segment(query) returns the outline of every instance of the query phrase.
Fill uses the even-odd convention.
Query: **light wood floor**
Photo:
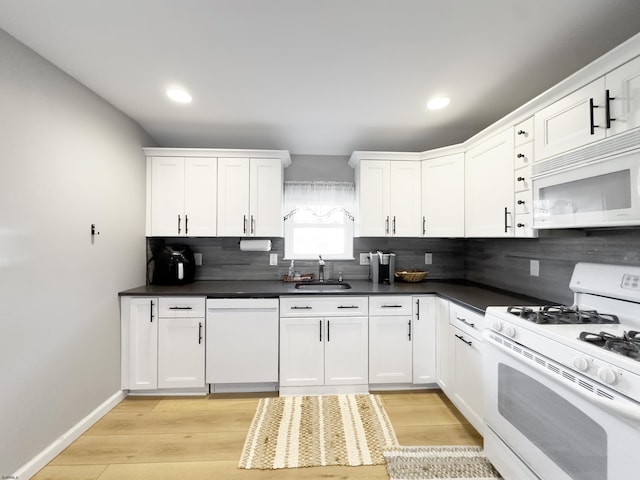
[[[238,469],[237,466],[247,431],[256,409],[258,398],[184,397],[129,397],[124,400],[37,474],[33,480],[172,480],[176,479],[193,480],[336,479],[389,480],[385,466],[346,467],[322,467],[260,471]],[[439,390],[418,392],[379,393],[401,445],[481,445],[482,439]]]

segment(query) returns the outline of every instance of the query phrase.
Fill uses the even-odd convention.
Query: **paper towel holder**
[[[242,251],[271,251],[272,244],[271,240],[246,239],[241,239],[239,242],[241,252]]]

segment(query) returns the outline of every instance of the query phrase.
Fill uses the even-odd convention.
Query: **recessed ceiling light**
[[[437,110],[442,109],[449,105],[450,101],[451,100],[447,97],[435,97],[428,101],[427,106],[428,109],[433,110]]]
[[[192,99],[191,95],[186,91],[182,89],[176,88],[169,88],[166,92],[167,96],[172,100],[178,103],[191,103]]]

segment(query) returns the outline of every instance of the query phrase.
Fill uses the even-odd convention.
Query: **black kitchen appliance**
[[[152,260],[153,264],[153,271],[152,284],[165,285],[180,285],[193,282],[195,273],[195,261],[193,252],[190,247],[183,245],[162,245],[154,252]]]
[[[394,284],[395,262],[396,253],[378,251],[375,253],[369,253],[370,265],[369,278],[373,283],[386,284]]]

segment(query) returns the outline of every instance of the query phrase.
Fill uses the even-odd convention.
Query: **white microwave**
[[[577,228],[640,225],[640,148],[604,158],[590,159],[580,158],[579,151],[571,157],[546,161],[534,166],[534,173],[532,177],[533,195],[533,227],[538,229],[555,228]]]

